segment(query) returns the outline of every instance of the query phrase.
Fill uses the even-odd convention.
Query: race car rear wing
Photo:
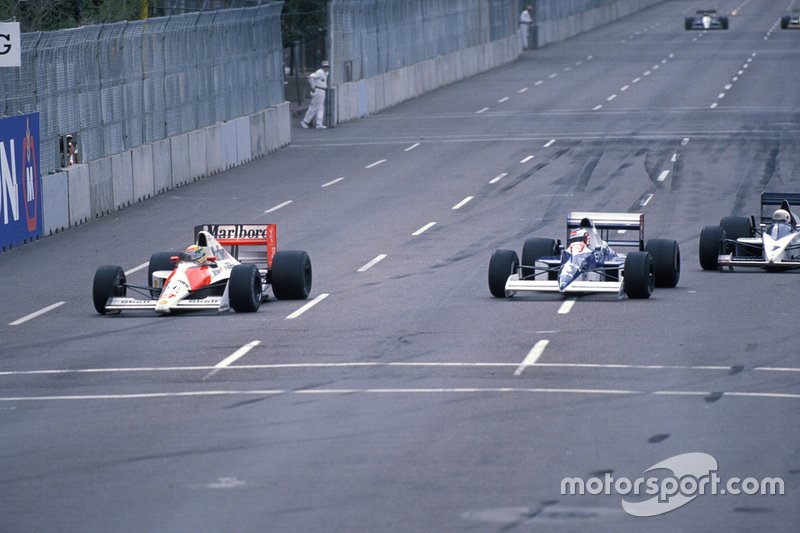
[[[791,208],[792,207],[800,205],[800,193],[761,192],[761,205],[760,212],[761,224],[767,225],[771,223],[774,211],[780,208],[784,200],[788,202]]]
[[[611,246],[636,247],[642,250],[644,246],[644,213],[613,213],[591,212],[570,212],[567,218],[567,238],[569,238],[570,230],[581,227],[587,219],[591,221],[600,234],[601,238]],[[638,239],[629,238],[625,240],[622,236],[629,231],[638,231]]]
[[[207,224],[194,226],[195,242],[200,231],[205,231],[211,234],[221,245],[229,248],[229,252],[240,262],[254,264],[263,269],[271,268],[272,260],[276,252],[277,246],[276,224]]]

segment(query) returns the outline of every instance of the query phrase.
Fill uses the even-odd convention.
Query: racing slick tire
[[[680,276],[680,251],[677,241],[665,239],[650,239],[645,246],[645,251],[652,255],[655,269],[655,286],[659,287],[672,288],[677,286]]]
[[[685,30],[691,30],[694,20],[692,17],[686,17],[685,20]]]
[[[648,252],[633,252],[628,254],[625,261],[624,270],[624,282],[623,280],[625,294],[631,299],[646,299],[651,296],[655,285],[655,269],[652,255]]]
[[[781,29],[787,29],[789,25],[790,20],[790,16],[782,16],[780,25]]]
[[[517,273],[519,265],[519,259],[517,253],[512,250],[499,249],[494,252],[491,257],[488,272],[488,280],[490,293],[495,297],[500,298],[508,298],[515,294],[511,291],[505,291],[505,285],[509,276]]]
[[[157,252],[152,254],[148,264],[148,275],[147,280],[148,286],[152,287],[152,274],[157,271],[168,270],[174,270],[175,265],[170,258],[174,256],[180,256],[182,252]],[[156,299],[160,296],[161,288],[155,288],[149,292],[152,298]]]
[[[119,314],[121,311],[110,311],[106,310],[106,306],[112,297],[121,297],[126,295],[126,277],[122,268],[114,265],[104,265],[99,267],[96,271],[93,282],[93,303],[96,310],[99,314]]]
[[[276,298],[283,300],[303,300],[307,298],[311,290],[312,282],[312,268],[310,259],[306,251],[278,251],[273,258],[271,270],[271,282],[273,292]]]
[[[699,243],[699,259],[701,267],[705,270],[719,270],[719,256],[725,253],[725,241],[726,235],[724,230],[719,226],[705,226],[701,232]]]
[[[721,219],[719,224],[726,236],[725,253],[735,253],[737,243],[729,241],[735,241],[741,237],[750,238],[754,236],[754,231],[752,223],[750,219],[746,217],[736,216],[728,216]]]
[[[236,313],[255,312],[259,309],[262,299],[262,287],[261,276],[257,266],[253,264],[240,264],[232,268],[228,284],[229,298],[231,307]]]
[[[721,26],[722,30],[727,30],[729,26],[728,16],[720,16],[719,19]]]
[[[554,239],[540,238],[528,238],[523,245],[521,261],[522,265],[535,266],[535,262],[542,257],[556,257],[559,255],[556,241]],[[521,270],[521,278],[524,279],[535,276],[536,270],[532,268],[526,268],[523,266]],[[558,271],[547,271],[547,280],[556,280],[558,275]]]

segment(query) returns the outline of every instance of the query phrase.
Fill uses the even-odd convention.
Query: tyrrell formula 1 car
[[[655,239],[643,242],[644,214],[571,212],[567,219],[567,246],[553,239],[528,238],[523,245],[521,262],[514,250],[497,250],[491,257],[488,274],[489,288],[492,295],[501,298],[513,296],[516,292],[605,293],[626,294],[630,298],[649,298],[655,287],[676,287],[680,276],[680,252],[676,240]],[[632,247],[637,249],[626,254],[616,252],[611,246]],[[626,231],[638,231],[635,239],[625,239],[621,237]],[[615,232],[613,241],[608,237]]]
[[[771,270],[780,270],[800,268],[800,228],[798,224],[798,215],[792,212],[790,203],[800,203],[800,193],[762,193],[760,219],[757,227],[754,217],[723,217],[718,226],[705,226],[701,232],[699,244],[699,256],[701,267],[706,270],[716,270],[726,267],[732,269],[736,266],[759,267]]]
[[[728,30],[728,16],[718,16],[716,10],[697,10],[695,16],[685,18],[685,30],[711,30],[715,29]]]
[[[183,252],[157,252],[151,256],[148,267],[148,286],[129,284],[123,270],[120,266],[107,265],[99,267],[95,273],[93,285],[93,303],[97,312],[103,314],[116,314],[124,310],[149,310],[164,314],[178,311],[203,309],[219,311],[255,312],[267,298],[265,287],[270,284],[276,299],[307,299],[313,282],[311,264],[308,254],[302,251],[276,251],[276,225],[215,224],[195,227],[195,242]],[[138,293],[136,297],[128,296],[128,291]]]
[[[790,15],[786,15],[781,17],[781,21],[780,25],[782,29],[800,29],[800,9],[795,8]]]

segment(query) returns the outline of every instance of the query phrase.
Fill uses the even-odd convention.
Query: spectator
[[[532,14],[533,14],[533,5],[528,5],[526,9],[521,12],[519,21],[520,31],[520,39],[523,50],[527,50],[529,43],[529,34],[530,26],[533,20]]]
[[[301,127],[306,128],[310,127],[311,120],[315,118],[316,122],[316,128],[321,129],[327,128],[323,124],[325,98],[327,89],[327,81],[329,69],[329,62],[325,60],[320,63],[320,68],[310,75],[308,78],[311,89],[311,102],[304,118],[301,123]]]
[[[79,155],[78,150],[76,145],[73,141],[73,135],[66,135],[67,147],[66,151],[67,153],[66,160],[67,158],[67,166],[71,166],[79,163]]]

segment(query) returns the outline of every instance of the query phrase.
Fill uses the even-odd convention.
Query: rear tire
[[[694,20],[692,17],[686,17],[685,20],[685,30],[691,30]]]
[[[672,288],[676,286],[680,278],[680,251],[677,241],[665,239],[653,239],[646,242],[645,251],[650,253],[653,259],[655,272],[655,283],[656,287]]]
[[[558,256],[558,249],[555,239],[537,238],[528,238],[523,245],[521,264],[529,266],[535,266],[535,262],[543,257],[553,257]],[[521,276],[524,280],[529,277],[533,277],[536,271],[532,268],[526,268],[523,266],[521,270]],[[557,271],[549,271],[547,274],[547,280],[556,280],[558,275]]]
[[[719,270],[719,255],[723,254],[725,250],[725,243],[726,235],[724,230],[719,226],[705,226],[701,232],[699,243],[699,259],[701,267],[705,270]]]
[[[729,26],[728,16],[721,16],[719,18],[722,30],[727,30]]]
[[[106,306],[113,297],[121,297],[126,295],[126,277],[122,268],[114,265],[103,265],[96,270],[93,282],[93,303],[96,310],[99,314],[117,314],[121,311],[107,311]]]
[[[781,17],[781,29],[787,29],[789,25],[790,19],[790,17],[788,16],[785,16]]]
[[[310,259],[307,253],[303,251],[279,251],[273,257],[270,276],[273,292],[276,298],[284,300],[303,300],[307,298],[310,292],[312,284],[312,268]]]
[[[241,264],[233,267],[228,284],[230,305],[236,313],[250,312],[254,312],[259,309],[262,299],[262,286],[260,273],[256,265],[250,264]]]
[[[494,297],[501,298],[508,298],[513,296],[513,292],[505,290],[505,286],[509,276],[518,272],[519,260],[516,252],[512,250],[505,250],[501,249],[495,251],[491,256],[488,273],[489,290]]]
[[[624,268],[624,290],[629,299],[646,299],[651,296],[655,285],[655,271],[653,258],[649,252],[633,252],[627,255]]]
[[[726,253],[734,253],[736,249],[736,242],[731,242],[743,237],[748,238],[755,236],[751,220],[747,217],[733,216],[721,218],[720,225],[725,234],[726,241],[725,246]]]
[[[180,256],[181,252],[157,252],[152,254],[148,265],[148,275],[147,282],[148,286],[153,287],[153,272],[167,270],[172,271],[176,265],[171,260],[171,256]],[[160,296],[161,288],[149,291],[153,299],[157,299]]]

